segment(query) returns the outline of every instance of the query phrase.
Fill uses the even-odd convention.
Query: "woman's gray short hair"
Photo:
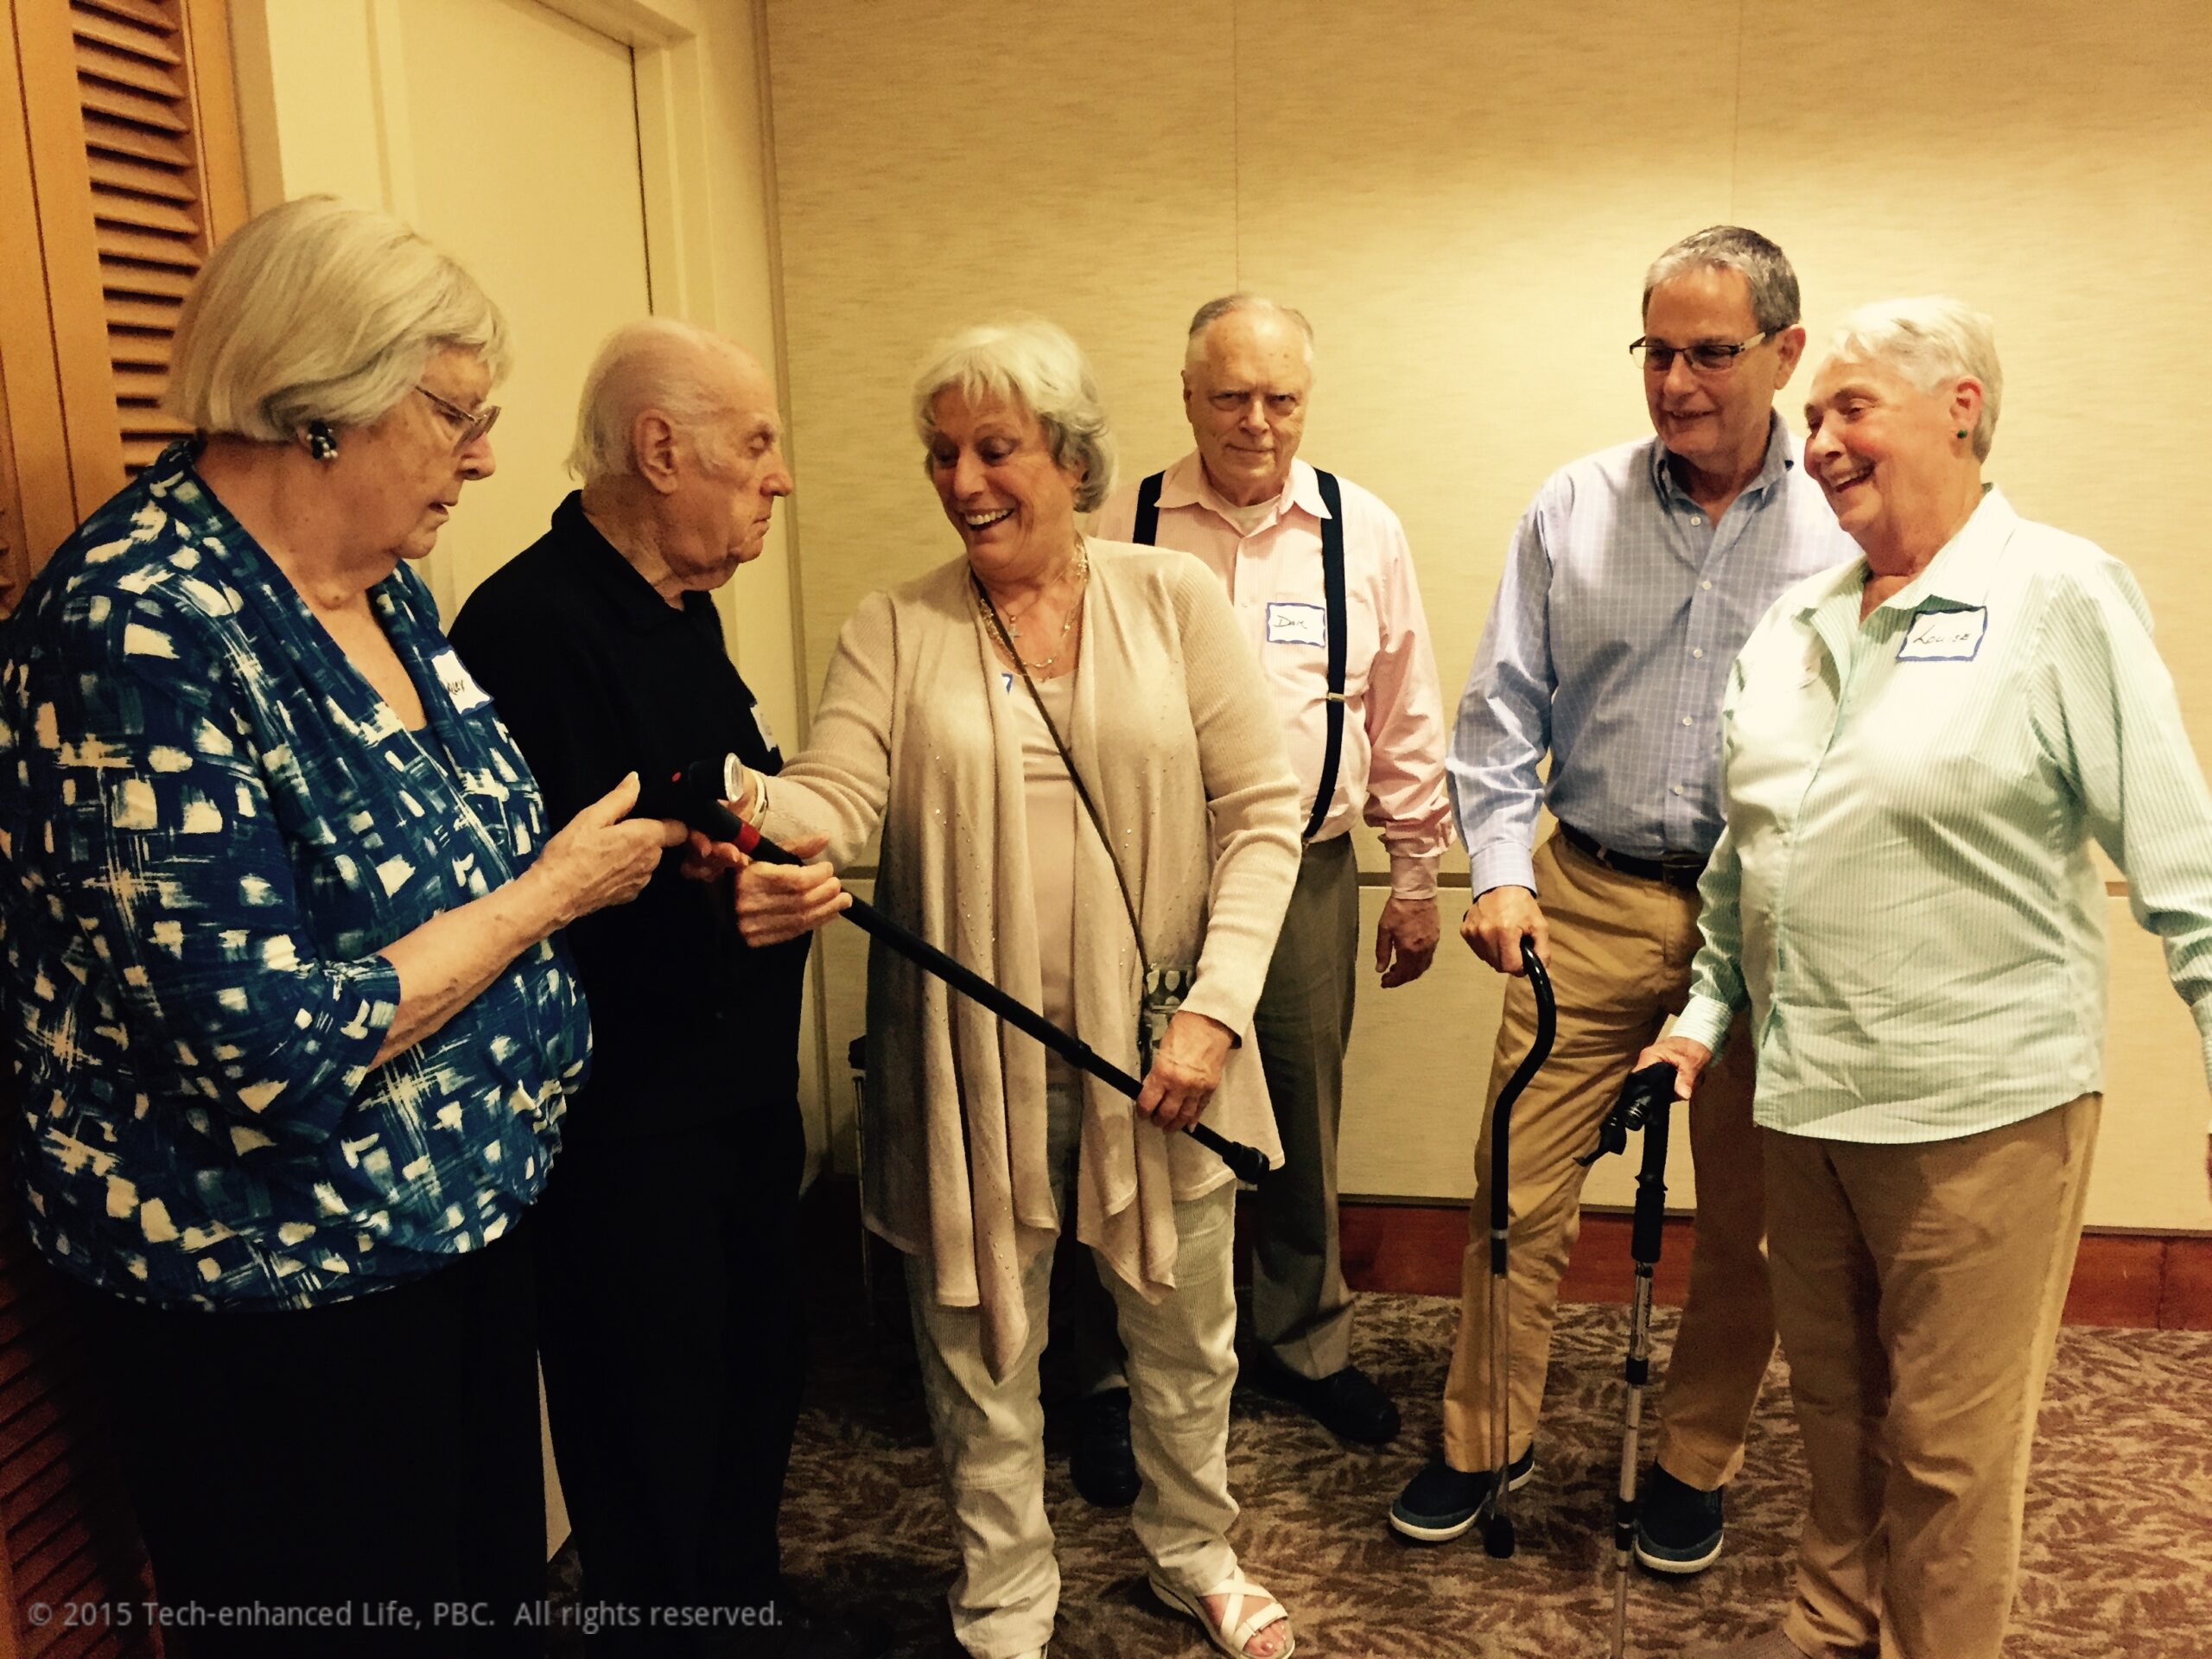
[[[1656,287],[1691,270],[1707,268],[1734,269],[1744,276],[1748,285],[1754,320],[1761,333],[1777,334],[1801,321],[1801,290],[1793,269],[1780,247],[1764,236],[1744,227],[1723,225],[1708,227],[1685,238],[1662,252],[1648,269],[1642,299],[1645,313]]]
[[[1092,370],[1080,347],[1063,329],[1047,321],[1028,321],[972,327],[943,343],[932,353],[913,384],[912,411],[917,430],[926,446],[935,433],[931,408],[939,393],[956,389],[973,403],[988,395],[1020,403],[1039,422],[1054,462],[1078,473],[1073,505],[1077,513],[1090,513],[1103,504],[1114,484],[1116,460],[1105,412]]]
[[[1983,395],[1981,410],[1971,436],[1975,458],[1986,461],[1991,451],[2001,401],[2002,377],[1991,318],[1961,302],[1944,296],[1923,296],[1871,303],[1852,312],[1839,324],[1829,342],[1830,355],[1887,364],[1926,394],[1944,394],[1959,380],[1970,378],[1980,383]]]
[[[511,361],[506,325],[496,306],[461,267],[397,219],[327,196],[303,197],[257,215],[217,246],[185,299],[175,338],[165,405],[199,431],[270,442],[290,442],[312,420],[354,428],[370,424],[391,410],[417,381],[430,355],[447,347],[474,353],[498,382]]]

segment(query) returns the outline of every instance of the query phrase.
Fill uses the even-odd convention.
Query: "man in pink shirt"
[[[1380,1445],[1397,1433],[1398,1408],[1349,1357],[1352,1300],[1339,1265],[1336,1163],[1344,1049],[1351,1028],[1359,942],[1358,873],[1349,831],[1362,818],[1378,830],[1390,860],[1390,888],[1374,939],[1375,964],[1384,988],[1411,982],[1428,968],[1440,936],[1436,866],[1454,832],[1443,769],[1448,732],[1408,546],[1397,516],[1370,493],[1296,460],[1313,377],[1312,327],[1297,311],[1241,293],[1202,306],[1190,328],[1181,384],[1196,451],[1106,502],[1093,526],[1099,537],[1179,548],[1198,556],[1223,581],[1279,703],[1291,760],[1304,785],[1305,859],[1254,1021],[1287,1159],[1256,1197],[1249,1325],[1262,1357],[1248,1374],[1351,1441]],[[1113,1486],[1096,1454],[1115,1432],[1111,1370],[1093,1363],[1075,1471],[1088,1497]],[[1126,1446],[1126,1392],[1117,1403]]]

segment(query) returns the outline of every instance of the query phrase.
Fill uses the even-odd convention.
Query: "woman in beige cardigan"
[[[887,950],[870,957],[865,1200],[868,1224],[909,1255],[909,1286],[932,1424],[944,1465],[964,1567],[950,1595],[956,1634],[977,1659],[1042,1654],[1059,1587],[1045,1512],[1039,1377],[1053,1243],[1066,1216],[1101,1261],[1129,1351],[1134,1443],[1142,1484],[1132,1521],[1161,1599],[1198,1620],[1217,1648],[1246,1659],[1283,1659],[1294,1645],[1284,1610],[1241,1574],[1224,1534],[1237,1511],[1227,1491],[1225,1444],[1234,1365],[1231,1172],[1178,1129],[1198,1119],[1281,1159],[1249,1024],[1298,865],[1295,788],[1264,685],[1217,582],[1185,554],[1084,540],[1075,524],[1110,487],[1112,455],[1089,365],[1060,329],[1039,322],[970,330],[945,346],[918,379],[914,407],[929,473],[965,555],[861,607],[842,632],[808,749],[774,779],[749,779],[743,804],[772,836],[826,836],[826,863],[747,867],[739,880],[740,926],[757,944],[823,925],[846,903],[832,874],[882,830],[875,904],[1134,1073],[1147,966],[1195,969],[1132,1103]]]

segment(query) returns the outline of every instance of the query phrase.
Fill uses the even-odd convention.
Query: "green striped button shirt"
[[[1725,832],[1701,880],[1703,943],[1677,1033],[1717,1049],[1735,1009],[1749,1001],[1758,1048],[1757,1122],[1777,1130],[1853,1141],[1900,1143],[1959,1137],[2017,1122],[2102,1086],[2107,965],[2104,888],[2087,849],[2092,837],[2128,876],[2134,918],[2162,938],[2171,979],[2196,1015],[2212,1077],[2212,808],[2137,585],[2126,567],[2089,543],[2024,519],[1992,488],[1968,522],[1915,580],[1859,621],[1866,563],[1853,561],[1787,591],[1753,632],[1734,667],[1721,718]]]

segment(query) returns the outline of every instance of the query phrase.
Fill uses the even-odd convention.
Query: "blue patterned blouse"
[[[377,951],[443,911],[492,891],[525,868],[548,834],[538,792],[518,752],[441,635],[428,589],[405,566],[371,591],[372,604],[429,711],[429,726],[410,733],[350,663],[276,566],[198,480],[188,446],[178,444],[90,518],[41,572],[0,643],[0,906],[21,1123],[17,1164],[35,1243],[62,1269],[117,1294],[160,1305],[233,1308],[313,1307],[416,1276],[502,1236],[540,1190],[590,1047],[584,1002],[557,942],[531,948],[441,1030],[380,1067],[372,1065],[399,1001],[397,971]]]

